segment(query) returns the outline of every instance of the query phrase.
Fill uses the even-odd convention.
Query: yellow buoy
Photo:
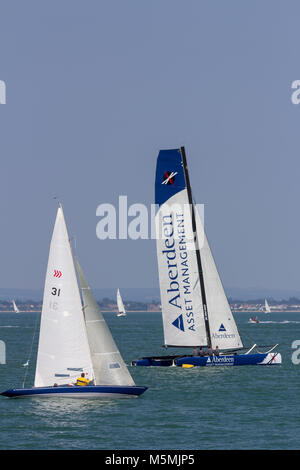
[[[182,368],[191,368],[195,366],[192,364],[182,364]]]

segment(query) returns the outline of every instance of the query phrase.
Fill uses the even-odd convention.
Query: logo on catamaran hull
[[[208,357],[206,364],[207,365],[234,365],[234,357],[232,356],[211,356],[213,357]]]

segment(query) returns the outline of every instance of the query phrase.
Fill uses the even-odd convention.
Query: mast
[[[211,336],[208,315],[207,303],[206,296],[202,266],[199,246],[198,243],[195,215],[194,207],[191,188],[188,171],[186,156],[184,147],[180,147],[180,152],[182,157],[184,174],[186,183],[188,197],[192,218],[192,231],[193,231],[196,248],[196,254],[201,292],[203,308],[204,315],[204,319],[207,337],[208,345],[209,349],[212,343],[211,340]]]

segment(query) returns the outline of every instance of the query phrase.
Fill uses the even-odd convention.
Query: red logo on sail
[[[165,184],[170,185],[174,184],[175,178],[178,172],[165,172],[164,174],[164,178],[162,182],[162,184]]]
[[[59,270],[54,270],[54,274],[53,277],[60,278],[61,278],[62,274],[63,273]]]

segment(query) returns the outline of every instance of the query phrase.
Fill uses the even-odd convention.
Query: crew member
[[[76,385],[79,386],[85,386],[89,384],[90,382],[90,381],[86,376],[85,378],[85,373],[81,373],[81,376],[77,378],[77,380]]]

